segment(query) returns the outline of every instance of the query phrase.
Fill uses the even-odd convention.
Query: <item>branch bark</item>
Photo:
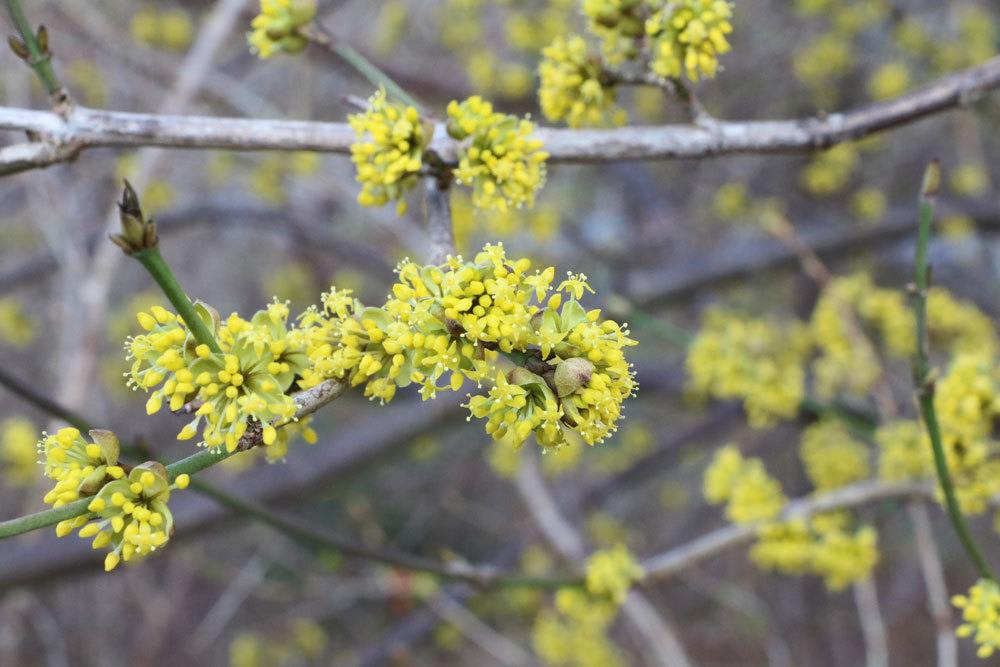
[[[543,141],[551,163],[579,163],[680,158],[700,158],[726,154],[810,151],[861,138],[877,132],[911,123],[948,109],[965,106],[1000,85],[1000,56],[975,67],[942,77],[925,88],[887,102],[870,105],[857,110],[798,119],[771,121],[703,121],[698,125],[687,124],[595,130],[573,130],[558,128],[538,128],[535,135]],[[309,150],[347,154],[355,135],[347,123],[162,115],[106,111],[77,107],[65,119],[51,112],[0,107],[0,129],[30,132],[50,147],[24,159],[25,148],[18,151],[19,168],[36,168],[74,159],[82,150],[95,147],[151,146],[235,150]]]

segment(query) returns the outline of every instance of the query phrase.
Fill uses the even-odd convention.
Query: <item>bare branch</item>
[[[889,655],[887,634],[880,607],[874,579],[870,576],[854,584],[853,591],[865,646],[866,662],[866,667],[889,667]]]
[[[863,505],[868,503],[905,497],[918,498],[933,498],[933,490],[930,484],[913,482],[892,484],[875,481],[865,481],[819,496],[799,500],[789,504],[777,520],[781,521],[796,518],[805,518],[821,513]],[[756,534],[756,525],[734,525],[720,529],[648,559],[641,564],[647,573],[645,581],[656,581],[672,578],[693,565],[752,541]]]
[[[928,610],[931,614],[936,630],[937,662],[938,667],[958,667],[957,642],[952,627],[952,613],[942,564],[934,538],[928,510],[926,504],[919,500],[913,500],[906,504],[914,531],[914,540],[926,589]]]
[[[516,479],[516,485],[535,523],[541,531],[546,541],[568,562],[580,565],[586,555],[586,547],[583,537],[559,509],[542,478],[536,457],[532,451],[521,456]],[[655,656],[658,664],[676,667],[688,667],[690,662],[675,631],[665,619],[660,616],[644,594],[637,590],[631,590],[622,608],[623,616],[642,639],[651,656]]]
[[[948,109],[964,106],[1000,85],[1000,56],[978,66],[944,77],[922,89],[890,101],[847,112],[800,119],[777,121],[714,121],[693,125],[686,124],[595,130],[540,128],[536,131],[553,163],[570,163],[705,157],[724,154],[790,152],[820,149],[916,121]],[[64,120],[57,113],[0,107],[0,129],[27,131],[35,134],[51,147],[35,156],[33,166],[38,167],[72,159],[84,149],[102,146],[150,146],[236,150],[308,150],[347,154],[355,134],[346,123],[141,114],[76,108]]]

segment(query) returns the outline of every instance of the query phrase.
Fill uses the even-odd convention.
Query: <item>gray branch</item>
[[[800,119],[773,121],[703,121],[696,125],[687,124],[595,130],[540,128],[536,131],[553,163],[570,163],[705,157],[724,154],[790,152],[820,149],[916,121],[948,109],[965,106],[1000,85],[1000,56],[979,65],[941,78],[922,89],[887,102],[875,104],[857,110]],[[76,107],[65,119],[52,112],[0,107],[0,129],[28,132],[33,143],[45,143],[48,149],[19,149],[11,156],[0,154],[11,163],[0,162],[0,173],[39,167],[71,160],[86,148],[152,146],[173,148],[239,150],[307,150],[346,154],[355,138],[353,130],[345,123],[145,114],[107,111]]]

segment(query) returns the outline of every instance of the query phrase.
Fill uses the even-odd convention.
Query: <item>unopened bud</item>
[[[39,48],[42,54],[48,54],[49,50],[49,39],[47,30],[45,26],[40,24],[36,36]]]
[[[938,193],[940,182],[941,171],[939,161],[935,159],[929,163],[924,173],[921,191],[922,197],[933,197]]]
[[[594,365],[589,360],[579,357],[573,357],[559,363],[555,368],[554,381],[559,398],[568,396],[587,384],[590,380],[594,370]]]
[[[122,233],[110,235],[110,239],[128,255],[132,255],[142,250],[156,247],[158,240],[155,222],[144,218],[137,194],[130,183],[126,179],[122,199],[118,206]]]
[[[18,38],[14,36],[8,36],[8,44],[11,50],[16,56],[22,60],[27,60],[29,56],[29,51],[23,42]]]

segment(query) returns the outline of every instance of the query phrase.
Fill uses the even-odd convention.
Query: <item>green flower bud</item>
[[[111,431],[102,429],[93,429],[88,432],[92,441],[100,447],[103,458],[108,465],[117,465],[118,458],[120,454],[120,445],[119,440],[115,434]]]
[[[555,369],[554,380],[558,396],[563,398],[572,394],[589,382],[595,367],[589,360],[575,356],[558,364]]]

